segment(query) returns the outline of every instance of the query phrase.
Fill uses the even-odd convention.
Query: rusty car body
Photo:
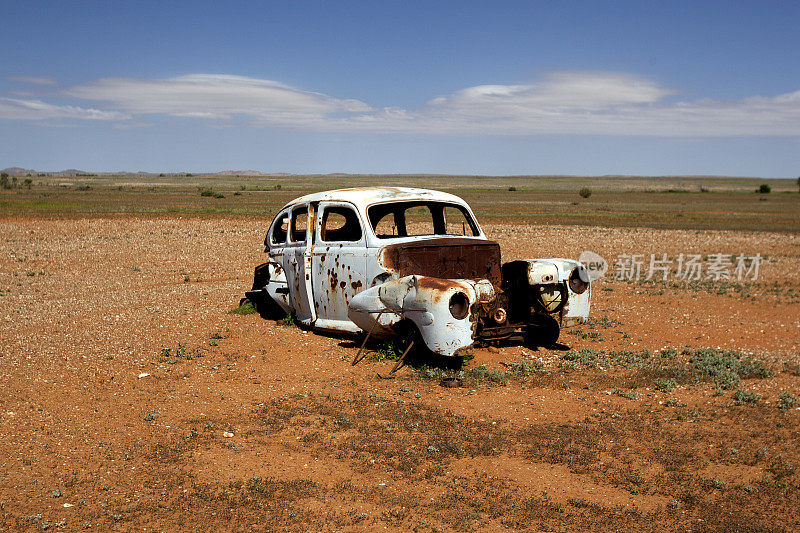
[[[590,307],[591,287],[585,267],[571,259],[532,259],[501,263],[499,244],[487,238],[469,207],[460,197],[441,192],[416,188],[378,187],[335,190],[307,195],[286,204],[271,223],[264,242],[269,260],[255,268],[253,288],[245,294],[261,313],[293,313],[297,321],[312,329],[356,333],[363,331],[376,338],[417,335],[431,351],[444,356],[462,356],[477,342],[489,343],[521,336],[533,343],[546,345],[556,342],[560,329],[586,321]]]

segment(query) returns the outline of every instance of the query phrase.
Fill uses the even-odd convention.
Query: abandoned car
[[[589,315],[591,289],[587,271],[578,261],[567,259],[536,259],[512,261],[501,265],[500,246],[486,237],[468,205],[458,196],[430,190],[392,187],[335,190],[303,196],[285,205],[271,223],[264,242],[268,261],[256,267],[253,288],[245,294],[263,316],[292,313],[300,323],[313,329],[357,333],[363,331],[373,338],[405,337],[418,339],[431,351],[444,356],[464,356],[475,343],[489,343],[522,336],[530,344],[549,345],[557,341],[560,328],[582,323]]]

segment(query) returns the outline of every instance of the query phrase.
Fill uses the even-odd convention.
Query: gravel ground
[[[640,384],[635,402],[599,384],[618,374],[602,368],[571,374],[560,371],[563,352],[514,346],[478,350],[468,367],[502,371],[504,362],[537,361],[552,372],[547,380],[446,390],[404,368],[397,380],[376,379],[391,363],[348,364],[355,351],[352,340],[317,335],[250,315],[229,315],[251,282],[252,268],[261,261],[265,220],[168,218],[117,218],[80,220],[0,219],[0,432],[4,445],[0,454],[0,524],[9,529],[152,528],[158,529],[233,528],[394,529],[601,528],[640,524],[642,528],[726,526],[755,516],[788,529],[798,526],[798,511],[782,508],[781,498],[761,486],[745,504],[733,490],[773,475],[788,497],[797,497],[798,474],[769,474],[778,460],[797,465],[798,452],[771,441],[760,419],[795,432],[800,411],[775,409],[780,394],[800,395],[800,377],[791,371],[800,361],[800,236],[774,233],[487,225],[487,234],[501,243],[504,260],[529,257],[574,257],[587,249],[613,260],[620,254],[762,254],[761,276],[757,283],[696,289],[604,279],[593,285],[592,316],[609,318],[592,336],[563,332],[561,341],[575,349],[614,350],[728,348],[754,354],[776,373],[772,378],[745,382],[747,390],[761,395],[759,417],[742,418],[728,396],[715,398],[712,384],[679,388],[670,395]],[[555,428],[621,412],[623,425],[669,397],[710,417],[700,430],[683,428],[675,433],[739,431],[727,437],[762,443],[770,457],[751,464],[712,457],[691,466],[694,476],[723,483],[705,492],[686,481],[657,484],[670,470],[647,453],[669,442],[637,440],[635,424],[629,428],[636,452],[601,455],[584,469],[523,450],[528,428]],[[420,420],[451,420],[447,427],[476,423],[473,433],[488,441],[505,434],[491,452],[468,451],[413,467],[427,469],[419,479],[378,450],[370,460],[359,424],[348,429],[331,409],[393,423],[388,406],[420,410]],[[541,512],[515,503],[523,495],[541,495]],[[270,489],[252,487],[252,477],[271,481]],[[309,436],[321,419],[322,442]],[[271,405],[269,425],[256,414]],[[636,471],[637,479],[624,481],[619,473]],[[447,493],[451,507],[434,503]],[[485,509],[470,499],[492,503]]]

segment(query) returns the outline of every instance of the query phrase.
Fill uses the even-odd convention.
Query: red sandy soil
[[[592,317],[608,317],[607,326],[582,327],[593,336],[562,332],[561,341],[573,349],[616,350],[725,348],[751,353],[773,372],[772,378],[743,380],[739,388],[761,396],[756,404],[735,405],[730,389],[717,396],[714,382],[690,383],[665,393],[644,375],[616,367],[565,368],[562,351],[512,345],[478,350],[465,369],[503,370],[512,363],[541,361],[544,371],[498,383],[488,379],[449,389],[405,366],[394,380],[382,380],[393,362],[350,363],[357,349],[353,339],[322,336],[251,315],[228,314],[251,284],[252,267],[264,260],[261,244],[267,222],[237,219],[134,219],[49,220],[0,218],[0,437],[0,528],[19,530],[135,529],[334,530],[495,530],[499,529],[564,530],[588,529],[793,530],[800,528],[799,473],[800,404],[779,410],[781,393],[800,397],[800,237],[794,234],[498,225],[484,228],[501,244],[504,260],[526,257],[575,257],[590,249],[611,260],[624,253],[727,253],[765,256],[758,282],[746,285],[748,295],[602,280],[593,285]],[[175,357],[181,345],[193,358]]]

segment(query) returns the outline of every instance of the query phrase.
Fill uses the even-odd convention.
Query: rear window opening
[[[473,236],[480,236],[478,226],[465,208],[456,204],[442,202],[420,201],[408,201],[373,205],[368,208],[368,216],[371,227],[378,238],[385,239],[413,236],[438,235]]]
[[[273,244],[285,244],[288,231],[288,223],[289,213],[284,211],[278,218],[273,225],[270,241]]]

